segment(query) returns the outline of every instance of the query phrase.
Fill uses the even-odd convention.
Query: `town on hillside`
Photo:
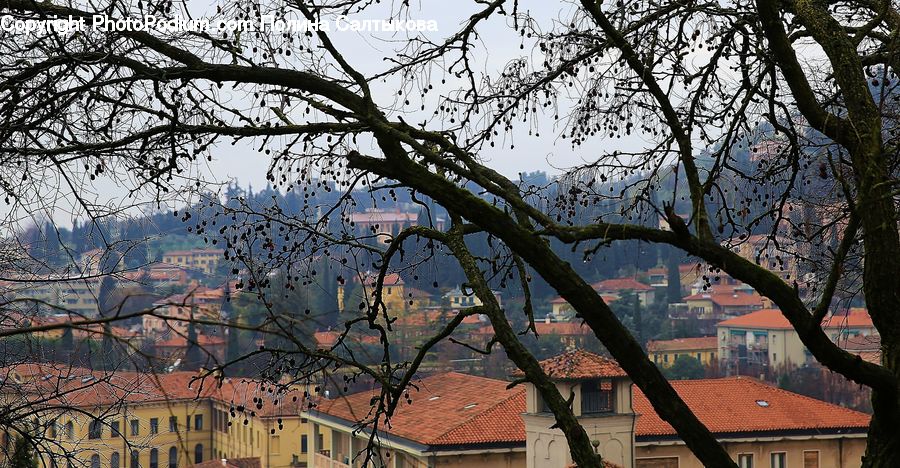
[[[480,460],[464,466],[565,466],[571,458],[548,409],[530,384],[510,385],[516,378],[517,367],[496,353],[485,353],[496,337],[489,317],[478,312],[485,302],[462,282],[453,287],[426,283],[406,270],[384,274],[369,270],[345,277],[333,273],[349,270],[322,256],[314,264],[332,274],[310,282],[301,290],[248,288],[246,270],[233,268],[223,249],[187,248],[155,252],[157,260],[128,269],[118,251],[87,250],[63,270],[79,272],[79,278],[28,283],[6,280],[8,304],[24,306],[8,310],[3,323],[4,330],[31,329],[35,331],[5,339],[3,391],[11,403],[35,401],[38,425],[56,448],[41,459],[56,467],[63,461],[97,466],[206,466],[211,463],[266,467],[347,467],[376,462],[357,457],[373,442],[391,466],[437,466],[455,460]],[[789,321],[769,299],[724,272],[699,261],[661,262],[646,268],[624,267],[590,286],[641,341],[647,359],[660,369],[704,424],[724,443],[741,466],[794,466],[851,466],[862,450],[871,407],[867,390],[819,365]],[[650,468],[700,465],[611,356],[582,317],[563,297],[531,292],[533,318],[509,318],[515,327],[534,330],[523,342],[573,404],[609,466]],[[380,385],[369,377],[339,366],[326,373],[260,375],[279,363],[278,347],[287,343],[270,316],[300,317],[289,330],[292,344],[310,353],[331,352],[374,364],[385,358],[380,335],[369,330],[341,325],[365,314],[374,296],[392,317],[390,357],[400,362],[416,359],[420,346],[456,320],[451,337],[421,356],[413,387],[388,423],[366,415]],[[822,321],[830,341],[867,362],[880,361],[879,335],[864,307],[833,308]],[[352,217],[360,230],[387,236],[419,223],[414,212],[368,210]],[[764,237],[750,237],[733,250],[785,277],[801,277],[798,265],[765,261],[774,254]],[[509,287],[491,290],[491,301],[508,310],[522,309],[524,298]],[[18,439],[7,433],[4,444],[12,448]],[[269,273],[276,284],[284,271]],[[105,317],[123,317],[107,324]]]
[[[0,0],[0,468],[900,468],[900,0],[39,0]]]

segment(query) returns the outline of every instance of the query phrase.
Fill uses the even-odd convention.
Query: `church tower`
[[[632,408],[632,383],[625,372],[614,360],[582,350],[575,350],[540,362],[541,366],[554,382],[564,399],[574,394],[573,405],[574,414],[586,431],[596,450],[605,462],[624,468],[634,468],[634,430],[636,418]],[[533,385],[527,383],[526,398],[526,411],[523,415],[526,433],[527,468],[552,467],[565,467],[572,463],[566,440],[561,430],[551,428],[555,423],[555,417],[549,410]]]

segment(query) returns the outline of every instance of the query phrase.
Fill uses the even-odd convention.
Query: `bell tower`
[[[634,468],[634,430],[636,418],[632,408],[632,383],[625,372],[614,360],[582,350],[575,350],[540,362],[544,372],[550,376],[564,398],[573,395],[573,408],[575,416],[586,431],[596,451],[604,461],[623,468]],[[532,384],[526,384],[526,412],[522,416],[525,423],[526,435],[527,468],[552,467],[565,467],[572,463],[565,437],[560,429],[551,428],[555,423],[555,418]]]

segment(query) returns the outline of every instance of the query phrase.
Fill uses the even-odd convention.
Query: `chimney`
[[[546,324],[550,324],[551,322],[551,317],[549,314],[545,316],[545,322]]]

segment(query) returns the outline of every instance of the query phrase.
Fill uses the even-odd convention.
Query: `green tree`
[[[38,459],[34,452],[33,442],[30,436],[20,436],[15,437],[15,441],[12,454],[9,460],[9,466],[15,468],[38,468],[39,464]]]
[[[679,269],[679,261],[682,256],[675,248],[669,247],[666,262],[667,279],[666,298],[668,304],[679,303],[682,301],[682,294],[681,277]]]
[[[663,370],[664,375],[671,380],[685,380],[700,379],[705,377],[705,368],[700,360],[692,356],[682,355],[677,357],[674,363],[669,367]]]

